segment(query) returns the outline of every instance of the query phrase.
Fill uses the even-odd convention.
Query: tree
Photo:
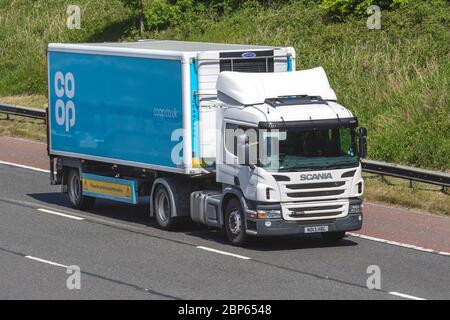
[[[121,0],[124,4],[124,6],[130,8],[132,11],[135,17],[137,17],[139,26],[139,31],[141,35],[145,30],[145,25],[144,4],[144,0]]]

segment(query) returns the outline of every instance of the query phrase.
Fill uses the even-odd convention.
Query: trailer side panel
[[[183,171],[172,155],[175,146],[180,144],[180,140],[172,141],[172,135],[174,131],[183,127],[181,61],[169,59],[169,60],[97,54],[86,54],[50,51],[48,55],[49,69],[50,152],[54,154],[74,156],[81,158],[152,168],[166,169],[170,171]]]

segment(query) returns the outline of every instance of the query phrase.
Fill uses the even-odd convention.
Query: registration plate
[[[328,230],[328,226],[314,226],[310,227],[305,227],[304,232],[307,233],[314,233],[327,232]]]

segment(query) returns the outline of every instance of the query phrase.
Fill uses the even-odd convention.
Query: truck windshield
[[[356,134],[354,128],[336,128],[304,131],[302,129],[290,128],[285,130],[264,130],[260,132],[260,136],[263,140],[260,144],[265,150],[260,151],[260,157],[259,161],[260,165],[270,171],[283,171],[325,169],[339,168],[357,166],[359,162],[356,145]]]

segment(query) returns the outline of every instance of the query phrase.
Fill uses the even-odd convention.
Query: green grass
[[[28,139],[43,142],[47,142],[46,135],[46,127],[45,123],[41,120],[37,120],[18,116],[11,116],[7,119],[5,115],[1,114],[0,117],[0,136],[16,137]]]
[[[297,69],[319,66],[324,67],[338,96],[338,101],[353,111],[360,118],[360,123],[369,129],[369,158],[443,170],[450,169],[450,7],[446,0],[412,1],[400,10],[382,13],[382,30],[367,30],[365,18],[348,18],[342,22],[331,22],[315,0],[294,1],[272,2],[265,6],[250,1],[227,15],[221,16],[205,11],[199,13],[189,12],[176,25],[160,31],[147,31],[141,38],[154,38],[294,46],[297,53]],[[0,5],[0,96],[22,94],[46,94],[45,44],[49,42],[82,42],[130,40],[138,38],[133,19],[129,19],[129,13],[118,0],[76,0],[82,10],[82,30],[68,30],[65,26],[65,10],[71,1],[42,0],[38,1],[23,0],[7,1],[3,0]]]
[[[75,29],[71,30],[66,27],[67,15],[66,11],[68,6],[75,2],[62,0],[0,0],[0,7],[0,96],[7,96],[21,94],[46,94],[46,47],[49,42],[88,42],[112,40],[117,39],[117,34],[125,32],[125,29],[121,30],[119,25],[124,21],[128,14],[119,1],[101,0],[85,0],[75,1],[80,7],[82,12],[81,29]],[[112,32],[108,27],[112,25],[116,26]]]
[[[1,114],[0,117],[0,136],[4,136],[17,137],[39,141],[46,142],[47,140],[46,124],[43,120],[39,120],[26,117],[16,116]],[[47,98],[42,95],[22,95],[18,96],[14,96],[0,97],[0,103],[24,106],[28,106],[43,109],[47,107]]]
[[[442,191],[441,187],[417,182],[413,182],[412,188],[410,188],[409,181],[391,177],[385,177],[383,180],[379,175],[364,174],[365,185],[364,196],[364,200],[375,202],[389,203],[398,206],[410,208],[414,208],[429,212],[441,214],[450,215],[450,203],[449,194]]]

